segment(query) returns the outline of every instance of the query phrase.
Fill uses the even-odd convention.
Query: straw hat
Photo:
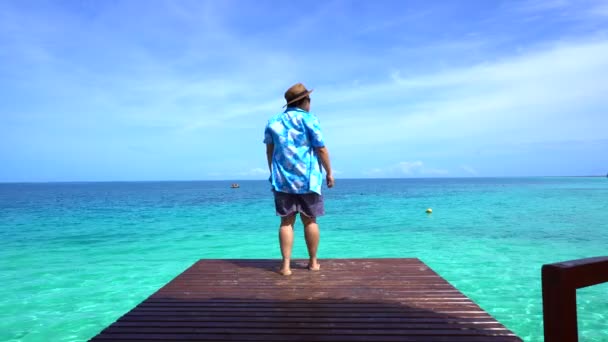
[[[307,90],[305,86],[301,83],[297,83],[291,87],[285,92],[284,96],[287,103],[283,106],[285,107],[292,103],[296,102],[306,97],[311,93],[312,93],[313,89],[309,90]]]

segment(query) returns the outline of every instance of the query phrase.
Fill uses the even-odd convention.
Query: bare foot
[[[292,274],[292,271],[289,269],[281,269],[277,272],[280,274],[284,276],[288,276]]]
[[[317,262],[313,263],[315,264],[310,264],[306,267],[311,271],[319,271],[320,269],[320,264]]]

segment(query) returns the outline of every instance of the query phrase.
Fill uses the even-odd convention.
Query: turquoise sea
[[[127,182],[0,184],[0,341],[85,341],[143,300],[198,259],[205,258],[280,258],[277,237],[278,220],[274,215],[272,198],[267,181],[240,181],[240,189],[230,189],[231,181],[198,182]],[[321,233],[320,258],[377,257],[418,257],[526,341],[542,341],[542,312],[540,270],[542,264],[581,258],[608,255],[608,179],[597,177],[537,178],[384,179],[338,180],[335,188],[324,190],[327,215],[319,219]],[[582,341],[608,341],[608,283],[578,290],[579,331]],[[302,227],[297,226],[293,258],[306,258]],[[424,213],[428,207],[434,209],[431,215]]]

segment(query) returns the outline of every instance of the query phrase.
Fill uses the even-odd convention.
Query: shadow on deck
[[[396,341],[517,341],[521,340],[418,259],[323,259],[321,272],[307,271],[304,260],[295,260],[292,276],[284,277],[276,274],[277,260],[200,260],[92,339],[92,341],[133,341],[138,340],[171,341]]]

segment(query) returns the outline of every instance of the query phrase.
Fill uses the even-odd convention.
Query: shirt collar
[[[285,109],[285,112],[290,111],[298,111],[306,113],[308,113],[308,112],[298,107],[294,106],[290,106]]]

